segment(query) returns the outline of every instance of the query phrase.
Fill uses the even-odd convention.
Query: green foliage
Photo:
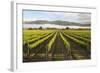
[[[40,39],[48,35],[53,32],[56,32],[52,30],[44,31],[46,30],[23,30],[23,44],[28,43],[30,43]]]
[[[70,48],[70,44],[69,43],[60,32],[60,35],[63,41],[65,46],[69,49]]]
[[[90,43],[90,40],[86,38],[79,36],[73,33],[65,33],[67,34],[80,40],[85,42]]]
[[[34,48],[38,46],[38,45],[42,43],[54,34],[54,33],[51,34],[37,41],[33,44],[30,45],[30,48]]]
[[[71,39],[77,43],[81,45],[87,46],[88,45],[84,42],[73,37],[69,35],[64,33],[65,35],[66,36]]]
[[[53,45],[57,35],[57,31],[56,33],[52,39],[50,41],[47,46],[48,48],[48,52],[49,52],[52,46]]]
[[[86,38],[90,40],[91,36],[91,30],[87,29],[79,30],[81,29],[74,30],[76,29],[71,29],[73,30],[65,30],[64,32],[68,34],[70,34],[68,33],[72,34]]]

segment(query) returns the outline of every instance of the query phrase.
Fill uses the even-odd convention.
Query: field
[[[23,62],[31,62],[48,61],[55,61],[72,60],[80,60],[91,59],[91,30],[89,29],[63,29],[65,30],[61,29],[23,29]]]

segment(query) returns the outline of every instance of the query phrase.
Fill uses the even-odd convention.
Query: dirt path
[[[57,60],[55,61],[60,60],[64,60],[68,59],[67,53],[67,49],[64,44],[62,40],[60,35],[60,31],[59,30],[55,41],[52,47],[51,54],[52,52],[52,60]]]

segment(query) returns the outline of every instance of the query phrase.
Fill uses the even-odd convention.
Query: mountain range
[[[58,25],[71,26],[91,26],[91,24],[82,24],[74,22],[65,21],[59,20],[52,21],[42,20],[38,20],[34,21],[23,21],[23,24],[54,24]]]

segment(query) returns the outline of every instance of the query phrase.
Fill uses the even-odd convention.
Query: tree
[[[40,26],[39,29],[42,29],[42,26]]]
[[[66,29],[69,29],[69,27],[66,27]]]

